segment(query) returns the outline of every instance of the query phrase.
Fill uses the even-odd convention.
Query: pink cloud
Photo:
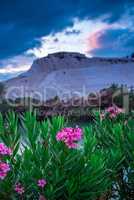
[[[99,31],[97,31],[90,35],[86,40],[86,46],[87,44],[85,52],[88,53],[90,53],[93,49],[97,49],[102,47],[102,45],[99,40],[100,38],[104,33],[105,29]]]

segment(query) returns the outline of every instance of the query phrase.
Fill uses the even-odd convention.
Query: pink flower
[[[107,109],[106,110],[107,113],[109,113],[110,118],[114,118],[121,113],[124,113],[124,110],[116,106],[112,106]]]
[[[125,113],[124,109],[117,107],[116,113],[117,112],[119,115],[121,113]]]
[[[2,171],[0,171],[0,179],[3,180],[7,175],[8,174]]]
[[[18,182],[15,186],[15,190],[18,194],[22,195],[25,191],[24,192],[24,187],[19,183]]]
[[[47,183],[45,179],[39,179],[37,184],[39,187],[44,188],[44,187]]]
[[[1,162],[0,163],[0,179],[3,180],[7,175],[8,171],[10,171],[10,167],[7,163]]]
[[[57,141],[63,141],[66,145],[68,148],[77,148],[77,146],[78,146],[76,142],[77,142],[82,139],[82,129],[78,128],[65,128],[63,129],[59,132],[57,133],[56,137]]]
[[[5,147],[4,143],[0,143],[0,155],[11,155],[12,154],[12,150],[6,146]]]
[[[110,107],[105,110],[109,113],[115,113],[115,107],[113,106]]]

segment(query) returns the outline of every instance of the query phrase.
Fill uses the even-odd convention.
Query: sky
[[[107,57],[120,57],[130,55],[134,52],[134,0],[22,0],[1,0],[0,3],[0,81],[2,81],[14,77],[23,72],[29,69],[33,61],[37,58],[46,56],[51,53],[62,51],[69,51],[82,53],[90,57],[96,56]]]

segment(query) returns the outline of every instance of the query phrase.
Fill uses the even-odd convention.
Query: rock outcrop
[[[63,99],[66,98],[70,98],[73,96],[83,96],[91,92],[99,91],[100,89],[108,87],[113,83],[120,84],[126,84],[130,86],[134,84],[134,60],[131,58],[89,58],[82,54],[69,52],[61,52],[57,53],[51,54],[46,57],[35,60],[29,70],[15,78],[11,79],[6,82],[7,93],[6,94],[7,98],[27,97],[31,97],[37,99],[44,100],[52,98],[58,96]]]

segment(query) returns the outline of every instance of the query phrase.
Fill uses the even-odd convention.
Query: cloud
[[[8,78],[19,74],[28,70],[30,67],[34,59],[41,57],[47,56],[48,54],[53,53],[59,51],[66,51],[77,52],[85,54],[88,56],[97,55],[97,54],[105,46],[108,48],[108,44],[109,40],[111,43],[111,36],[114,35],[113,33],[108,37],[106,33],[111,30],[116,29],[123,30],[124,26],[117,23],[108,24],[106,21],[104,23],[104,17],[102,17],[102,18],[94,20],[82,20],[74,19],[73,25],[67,27],[61,31],[60,31],[56,33],[52,33],[38,39],[41,45],[33,48],[30,48],[21,55],[11,57],[11,58],[1,60],[0,63],[1,68],[0,69],[0,75],[2,76],[6,74],[9,76],[4,76],[4,78]],[[120,34],[119,32],[118,35]]]
[[[82,20],[74,19],[73,24],[72,26],[69,26],[64,29],[63,30],[56,33],[52,33],[38,39],[40,44],[40,46],[35,46],[34,48],[30,48],[22,54],[15,56],[13,56],[10,58],[1,59],[0,62],[0,73],[1,79],[6,79],[17,75],[28,70],[32,64],[33,60],[39,57],[47,56],[49,53],[53,53],[59,51],[70,51],[79,52],[84,54],[86,53],[87,43],[87,38],[89,38],[94,32],[99,31],[103,29],[108,26],[107,23],[102,21],[102,19],[98,20]],[[92,43],[90,44],[88,42],[88,47],[90,46],[90,49],[93,49],[94,47]]]
[[[81,33],[81,31],[79,30],[71,29],[73,30],[69,30],[65,31],[66,36],[67,35],[72,35],[70,34],[77,35]]]
[[[103,30],[101,30],[93,33],[92,35],[88,36],[87,41],[87,45],[86,52],[90,54],[91,51],[95,49],[97,49],[101,47],[101,45],[99,41],[99,39],[105,29]]]
[[[98,32],[103,30],[104,29],[109,26],[106,22],[104,22],[101,20],[83,20],[81,21],[75,18],[73,26],[65,28],[65,29],[61,31],[54,34],[51,34],[47,36],[42,37],[40,43],[41,41],[41,46],[30,49],[27,52],[27,54],[33,55],[36,57],[41,57],[46,56],[51,53],[57,52],[58,51],[62,51],[79,52],[85,54],[87,54],[87,48],[91,50],[95,48],[95,37],[93,42],[93,34],[95,34],[98,30]],[[89,56],[90,56],[89,52],[88,55]]]
[[[19,66],[15,67],[11,65],[8,65],[4,68],[0,69],[0,74],[15,74],[19,72],[20,73],[28,70],[30,67],[26,65]]]
[[[31,0],[15,1],[17,0],[10,1],[1,1],[0,10],[1,15],[0,20],[0,53],[1,51],[0,58],[3,59],[8,57],[15,56],[21,54],[30,48],[38,47],[40,44],[40,38],[54,33],[60,32],[68,26],[73,25],[73,20],[76,16],[80,20],[88,19],[92,20],[100,18],[103,14],[107,16],[104,20],[109,24],[121,19],[122,16],[127,12],[129,16],[133,15],[132,11],[131,11],[134,4],[133,0],[102,0],[100,1],[96,0],[92,1],[88,0],[53,0]]]
[[[125,55],[134,50],[132,45],[134,40],[133,36],[134,26],[134,1],[130,0],[102,0],[100,1],[96,0],[92,1],[88,0],[38,0],[28,0],[18,1],[14,0],[10,1],[1,1],[0,12],[0,62],[0,75],[6,79],[22,72],[28,70],[34,58],[46,56],[48,53],[52,53],[56,51],[74,51],[87,54],[89,56],[120,56]]]
[[[9,75],[13,76],[11,75],[17,75],[28,70],[30,67],[33,60],[33,57],[31,57],[26,55],[22,55],[20,56],[16,56],[9,59],[3,60],[0,62],[1,67],[0,70],[0,76],[4,76],[3,75],[6,77],[10,76]]]
[[[130,29],[124,28],[120,29],[110,28],[112,29],[107,29],[99,33],[98,38],[97,36],[97,41],[100,46],[97,47],[99,48],[95,48],[88,52],[94,56],[108,56],[113,57],[118,55],[119,56],[125,56],[130,55],[133,51],[134,53],[134,45],[133,47],[134,42],[134,38],[133,31]]]

